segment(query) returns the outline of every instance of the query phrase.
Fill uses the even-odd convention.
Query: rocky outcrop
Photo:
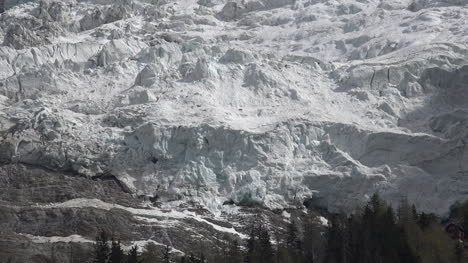
[[[207,211],[197,210],[176,213],[148,206],[150,200],[143,197],[139,199],[123,191],[118,181],[104,175],[91,180],[73,175],[66,175],[37,168],[20,165],[5,165],[0,168],[0,186],[2,190],[0,208],[0,233],[2,237],[0,241],[0,256],[10,262],[42,262],[53,258],[62,262],[88,261],[91,255],[92,243],[97,232],[103,230],[114,235],[114,237],[122,241],[124,248],[128,248],[133,244],[143,245],[147,242],[153,242],[159,245],[170,244],[174,249],[174,255],[191,250],[197,246],[200,237],[214,248],[219,244],[220,240],[229,236],[243,236],[244,227],[236,227],[239,232],[232,225],[245,225],[254,210],[245,209],[245,215],[239,214],[225,215],[227,219],[219,220],[210,219],[211,215]],[[263,217],[278,225],[285,225],[281,215],[265,211]],[[307,216],[299,211],[290,211],[295,215]],[[148,202],[145,207],[140,206],[142,201]],[[192,239],[187,237],[195,234],[197,238]],[[158,200],[153,205],[163,205]]]

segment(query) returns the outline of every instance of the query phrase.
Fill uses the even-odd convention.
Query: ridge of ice
[[[161,201],[193,202],[204,206],[214,214],[230,208],[222,204],[227,201],[242,205],[257,205],[272,208],[299,206],[308,199],[331,209],[352,209],[366,201],[372,193],[377,192],[394,204],[405,196],[421,210],[444,214],[454,202],[465,199],[468,180],[467,114],[468,84],[468,6],[464,0],[345,0],[271,0],[227,1],[223,0],[145,1],[15,1],[4,3],[6,11],[0,15],[0,129],[0,162],[28,164],[90,177],[101,174],[113,174],[128,190],[140,195],[159,196]]]

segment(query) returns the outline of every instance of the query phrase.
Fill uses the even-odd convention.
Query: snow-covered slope
[[[464,0],[252,0],[243,1],[205,0],[170,0],[30,1],[4,0],[5,12],[0,15],[0,100],[0,162],[26,164],[45,169],[89,177],[114,176],[130,191],[138,195],[158,196],[159,200],[177,206],[181,203],[200,204],[215,214],[223,210],[226,201],[242,205],[260,205],[272,208],[295,206],[307,199],[333,209],[351,209],[365,201],[374,192],[395,203],[405,196],[424,210],[443,214],[454,201],[468,198],[468,22],[468,3]]]

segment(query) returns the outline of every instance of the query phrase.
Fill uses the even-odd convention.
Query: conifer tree
[[[124,254],[120,244],[120,240],[118,241],[114,241],[116,240],[112,239],[110,256],[109,261],[109,263],[123,263],[123,258]]]
[[[310,220],[305,223],[303,246],[302,244],[303,257],[302,262],[307,263],[317,263],[322,262],[323,258],[324,248],[324,241],[325,243],[324,237],[321,232],[322,232],[317,225],[312,221]]]
[[[461,227],[465,230],[463,231],[468,231],[468,201],[466,201],[462,207],[461,210],[461,214],[462,222]]]
[[[242,252],[240,247],[239,242],[235,237],[234,239],[230,240],[228,252],[228,257],[227,262],[230,263],[240,263],[241,261]]]
[[[331,218],[331,225],[327,234],[327,241],[326,262],[333,263],[343,263],[345,260],[344,254],[345,248],[345,238],[343,234],[345,229],[344,230],[343,224],[342,215],[333,215]]]
[[[143,263],[158,263],[159,261],[159,256],[158,249],[157,245],[152,242],[148,242],[145,246],[143,250],[143,252],[141,256],[142,260]]]
[[[273,258],[274,258],[273,249],[271,241],[270,235],[266,227],[261,225],[259,231],[259,236],[258,236],[260,252],[259,250],[259,262],[262,263],[268,263],[272,262]]]
[[[189,258],[189,262],[192,263],[197,263],[198,260],[196,258],[193,253],[191,253]]]
[[[286,241],[282,239],[284,234],[277,232],[275,234],[276,245],[275,246],[275,263],[289,263],[290,259],[288,257],[288,251],[286,245]]]
[[[254,263],[256,259],[257,246],[256,233],[256,229],[254,225],[252,224],[250,227],[249,237],[248,238],[246,246],[247,252],[246,250],[245,260],[243,260],[247,263]]]
[[[166,245],[163,252],[162,258],[162,262],[164,263],[168,263],[172,262],[171,257],[171,249],[169,245]]]
[[[287,247],[290,249],[299,249],[300,247],[300,241],[298,235],[298,229],[295,221],[293,220],[292,222],[288,224],[287,241]]]
[[[456,261],[457,263],[461,263],[463,262],[464,252],[464,244],[461,242],[457,242],[455,246],[455,255]]]
[[[435,215],[422,212],[423,213],[419,214],[417,224],[418,222],[418,224],[422,230],[425,230],[435,223],[436,223],[437,219]]]
[[[127,255],[127,262],[130,263],[140,263],[139,259],[138,246],[134,245],[129,251]]]
[[[299,231],[296,223],[293,219],[288,225],[288,228],[286,240],[286,246],[288,254],[288,261],[292,262],[296,262],[300,261],[302,246],[302,242],[299,236]]]
[[[216,237],[217,243],[211,257],[209,257],[210,261],[215,262],[223,263],[227,263],[228,261],[228,254],[229,246],[231,242],[231,239],[229,235],[225,234],[221,236]]]
[[[110,248],[108,243],[109,239],[107,233],[104,231],[100,231],[102,232],[99,232],[96,238],[96,241],[94,245],[94,252],[93,257],[94,255],[93,263],[107,263],[109,256],[110,252]]]

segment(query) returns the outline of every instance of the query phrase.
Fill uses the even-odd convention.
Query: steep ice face
[[[365,201],[375,191],[394,204],[405,196],[422,209],[443,214],[453,202],[467,198],[468,175],[467,116],[468,76],[468,6],[462,0],[392,0],[388,1],[276,0],[223,1],[219,0],[151,1],[5,1],[3,5],[6,11],[0,15],[0,132],[0,163],[20,163],[84,176],[113,175],[130,191],[137,194],[158,196],[162,200],[198,203],[213,211],[223,209],[223,202],[279,208],[300,205],[307,199],[332,209],[351,209]]]

